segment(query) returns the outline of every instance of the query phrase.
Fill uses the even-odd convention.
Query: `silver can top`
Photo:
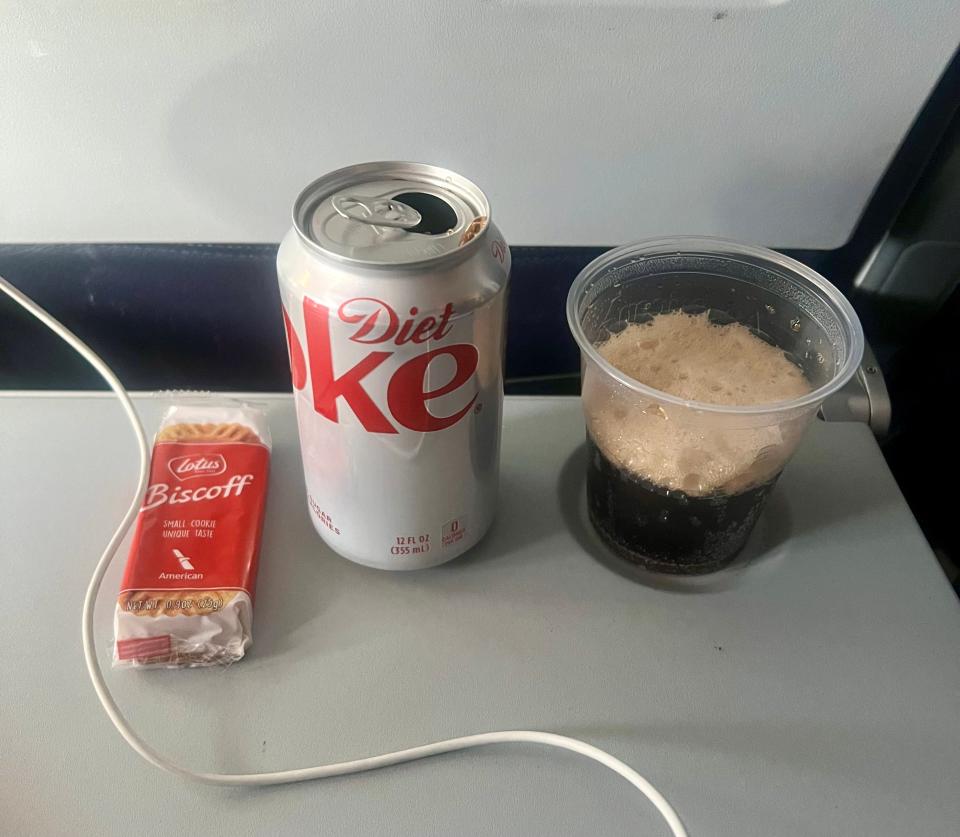
[[[489,224],[489,204],[483,192],[469,180],[449,170],[429,165],[405,162],[372,162],[339,169],[311,183],[296,200],[293,211],[294,227],[309,248],[323,256],[339,262],[376,268],[438,261],[464,254],[482,236]]]

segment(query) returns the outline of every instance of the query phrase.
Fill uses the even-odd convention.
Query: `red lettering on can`
[[[404,362],[393,373],[387,386],[386,407],[399,424],[413,431],[428,432],[446,429],[461,420],[470,410],[477,398],[476,391],[464,406],[449,416],[436,416],[427,409],[427,402],[462,388],[474,376],[479,362],[478,349],[471,344],[456,344],[427,351]],[[307,297],[302,303],[314,410],[333,422],[339,422],[337,399],[342,397],[367,432],[397,434],[397,430],[364,387],[363,379],[395,353],[388,351],[373,351],[337,378],[334,370],[328,308]],[[340,305],[337,314],[342,323],[359,326],[349,339],[361,343],[383,343],[396,337],[395,343],[422,343],[429,339],[437,339],[449,333],[453,305],[448,303],[440,317],[426,316],[418,325],[414,318],[402,322],[390,305],[377,299],[360,297],[349,300]],[[431,390],[423,390],[428,366],[433,360],[444,355],[451,357],[457,365],[449,382]],[[285,314],[289,346],[299,346],[295,332]],[[354,303],[373,303],[376,307],[371,311],[357,311]],[[291,347],[291,367],[295,353]],[[294,370],[295,387],[298,376]]]
[[[341,304],[338,310],[338,318],[345,323],[352,324],[363,323],[349,338],[354,342],[374,344],[391,340],[396,333],[399,325],[399,317],[390,305],[374,298],[361,297],[348,300]],[[352,303],[372,302],[377,306],[371,313],[350,313],[348,308]],[[368,338],[369,334],[375,330],[381,318],[383,312],[384,324],[380,333]]]
[[[338,317],[343,323],[359,326],[349,338],[353,342],[368,344],[384,343],[391,341],[398,345],[411,342],[421,344],[431,339],[438,340],[446,336],[452,326],[449,322],[453,312],[453,303],[447,303],[439,320],[432,316],[426,316],[418,324],[416,318],[418,311],[416,307],[410,309],[411,317],[402,322],[396,311],[386,302],[370,297],[357,297],[345,301],[338,308]],[[356,311],[358,302],[362,308],[364,303],[371,303],[376,307],[371,311]]]
[[[329,309],[309,298],[305,298],[303,304],[314,408],[319,413],[334,422],[338,422],[337,398],[342,396],[349,405],[367,432],[392,433],[397,432],[380,410],[362,385],[363,378],[390,356],[393,352],[372,352],[357,364],[338,378],[334,377],[332,351],[329,330]]]
[[[467,414],[477,397],[476,392],[464,407],[448,417],[438,417],[429,412],[426,405],[429,400],[451,393],[465,384],[473,375],[477,368],[479,355],[475,346],[468,344],[458,344],[429,351],[417,356],[400,366],[393,375],[388,386],[388,403],[390,411],[398,422],[409,429],[422,432],[442,430],[455,424]],[[429,364],[440,355],[450,355],[457,365],[453,376],[449,382],[433,390],[424,391],[423,386],[424,378]]]
[[[287,341],[293,387],[297,390],[302,390],[306,382],[306,365],[303,350],[298,337],[285,308],[282,307],[283,322]]]

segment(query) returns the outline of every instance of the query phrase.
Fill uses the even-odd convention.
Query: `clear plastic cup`
[[[729,564],[745,544],[776,481],[822,402],[846,383],[860,365],[864,342],[861,326],[848,300],[819,274],[800,263],[768,249],[713,238],[679,237],[644,241],[607,252],[587,266],[576,279],[567,297],[567,319],[582,356],[582,396],[589,448],[587,486],[589,517],[603,540],[619,555],[654,571],[687,574],[710,573]],[[780,348],[803,371],[812,391],[792,400],[753,406],[728,406],[685,400],[639,383],[606,361],[597,348],[632,322],[642,323],[661,313],[679,311],[694,314],[705,312],[715,324],[739,322],[767,342]]]

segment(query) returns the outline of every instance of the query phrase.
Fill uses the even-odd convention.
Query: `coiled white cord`
[[[564,749],[587,757],[614,771],[645,795],[666,821],[674,837],[687,837],[687,833],[676,812],[650,782],[626,764],[596,747],[573,738],[545,732],[520,730],[488,732],[449,739],[377,756],[319,766],[265,773],[229,774],[195,772],[170,762],[147,745],[129,725],[114,700],[106,684],[97,658],[94,637],[94,607],[103,578],[119,546],[137,515],[148,479],[149,448],[143,428],[133,404],[118,378],[100,357],[73,333],[42,308],[0,276],[0,289],[60,337],[93,366],[117,396],[136,437],[140,458],[137,488],[125,515],[111,538],[97,564],[85,594],[82,618],[82,641],[88,672],[95,691],[105,711],[122,737],[141,756],[156,767],[189,779],[215,785],[234,786],[259,786],[298,782],[367,771],[454,751],[500,743],[534,743]]]

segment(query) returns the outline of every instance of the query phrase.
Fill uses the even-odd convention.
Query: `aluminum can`
[[[299,431],[310,519],[324,541],[341,556],[371,567],[400,570],[426,568],[451,560],[481,540],[493,520],[497,499],[502,408],[506,289],[510,270],[510,251],[491,219],[489,203],[478,186],[451,171],[429,165],[401,162],[374,162],[339,169],[310,184],[295,201],[292,227],[279,248],[277,266]]]

